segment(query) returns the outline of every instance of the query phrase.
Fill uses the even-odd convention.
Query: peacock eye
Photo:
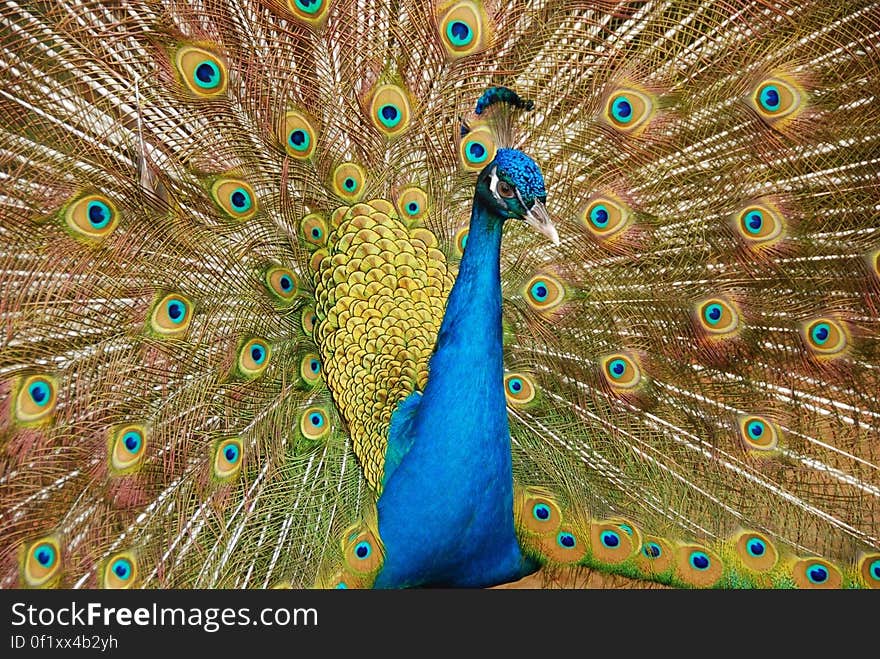
[[[506,198],[513,198],[515,195],[515,190],[513,186],[502,180],[498,182],[497,190],[501,197]]]

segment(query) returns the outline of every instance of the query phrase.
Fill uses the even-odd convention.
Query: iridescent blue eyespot
[[[605,530],[600,535],[600,540],[603,545],[608,548],[612,549],[616,548],[620,545],[621,541],[620,535],[613,531]]]
[[[612,102],[611,108],[614,119],[619,122],[625,124],[631,122],[633,115],[633,111],[632,104],[625,95],[619,95]]]
[[[316,14],[321,8],[324,0],[295,0],[295,5],[306,14]]]
[[[318,226],[314,226],[311,230],[311,235],[314,239],[319,240],[320,240],[323,234],[323,233],[322,229]]]
[[[133,454],[137,454],[141,447],[143,439],[140,433],[132,430],[125,433],[122,440],[127,451]]]
[[[311,141],[309,134],[305,130],[298,128],[291,131],[288,137],[288,143],[291,148],[297,151],[305,151],[309,148]]]
[[[520,393],[524,386],[523,382],[519,377],[514,377],[509,379],[508,384],[508,389],[510,393],[515,395]]]
[[[642,550],[642,554],[646,557],[650,559],[654,559],[659,558],[662,554],[662,550],[659,544],[652,542],[648,542],[643,546]]]
[[[240,454],[238,447],[234,444],[229,444],[224,450],[224,457],[230,464],[234,464],[238,461]]]
[[[372,552],[372,548],[370,543],[366,541],[360,541],[355,547],[354,552],[357,557],[362,560],[366,559],[370,556]]]
[[[103,229],[109,224],[112,219],[112,212],[107,204],[100,201],[94,200],[87,203],[87,215],[91,226],[97,229]]]
[[[811,337],[814,342],[819,345],[823,345],[827,342],[830,335],[830,326],[826,323],[817,323],[811,330]]]
[[[776,112],[780,107],[780,95],[779,90],[776,85],[767,85],[762,88],[759,97],[759,101],[762,107],[769,112]]]
[[[570,549],[576,546],[576,541],[575,537],[571,533],[565,532],[560,532],[557,536],[557,541],[558,545],[566,549]]]
[[[534,282],[530,290],[533,298],[538,302],[543,302],[547,300],[549,293],[548,289],[545,283],[539,280],[539,281]]]
[[[33,554],[37,562],[44,568],[48,568],[55,564],[56,558],[56,551],[49,543],[44,543],[37,546]]]
[[[763,556],[766,552],[766,543],[762,540],[758,538],[751,538],[746,545],[749,555],[757,558]]]
[[[471,141],[466,144],[466,149],[465,149],[468,159],[473,163],[481,163],[486,160],[488,156],[488,152],[484,145],[479,142]]]
[[[607,208],[603,205],[599,204],[594,206],[590,212],[590,220],[594,226],[600,229],[603,229],[607,227],[609,222],[609,214]]]
[[[410,201],[406,207],[407,213],[411,215],[415,215],[419,212],[420,208],[419,204],[414,201]]]
[[[880,582],[880,559],[872,561],[869,567],[869,572],[872,578]]]
[[[266,355],[265,351],[262,347],[258,345],[252,346],[250,351],[253,362],[257,365],[261,365],[265,359]]]
[[[389,128],[393,128],[399,124],[402,119],[402,115],[398,108],[391,104],[385,104],[380,107],[378,113],[378,118],[383,125]]]
[[[112,572],[120,579],[126,580],[131,576],[132,570],[131,564],[127,559],[122,558],[115,560],[111,567]]]
[[[317,413],[313,413],[310,418],[311,424],[316,428],[321,428],[325,422],[323,416]]]
[[[220,69],[215,63],[210,60],[205,60],[198,64],[195,70],[193,80],[196,85],[204,89],[213,89],[220,85],[222,79]]]
[[[179,324],[184,321],[186,314],[186,305],[180,300],[172,298],[167,301],[166,306],[167,317],[175,324]]]
[[[290,291],[294,285],[292,279],[287,275],[282,275],[279,280],[279,284],[283,291]]]
[[[250,194],[243,188],[239,187],[234,190],[230,196],[230,202],[234,210],[240,213],[243,213],[247,211],[251,208],[253,203]]]
[[[707,305],[704,309],[704,320],[711,325],[717,325],[721,319],[723,314],[723,310],[721,306],[715,303]]]
[[[707,570],[710,566],[710,560],[707,554],[699,551],[695,551],[690,554],[689,561],[690,565],[695,569],[701,571]]]
[[[752,234],[760,234],[763,226],[763,215],[761,211],[753,210],[746,214],[745,219],[745,226],[747,231]]]
[[[357,183],[354,178],[348,177],[344,179],[343,185],[348,192],[352,192],[357,188]]]
[[[41,380],[36,380],[29,385],[28,392],[31,399],[37,406],[44,407],[51,399],[51,390],[48,382]]]
[[[539,503],[534,505],[532,512],[535,519],[539,521],[546,521],[550,519],[551,515],[551,510],[547,504]]]
[[[453,20],[448,23],[446,29],[446,35],[452,45],[458,47],[462,47],[466,46],[472,42],[474,37],[473,32],[467,24],[461,21]]]
[[[761,437],[765,431],[765,424],[760,421],[754,420],[748,423],[747,428],[749,435],[755,439],[757,439]]]
[[[625,374],[627,366],[625,361],[621,359],[615,359],[611,361],[608,367],[609,372],[612,378],[617,379],[621,378]]]
[[[806,575],[811,583],[819,585],[825,583],[829,577],[829,573],[826,567],[817,563],[809,566],[806,571]]]
[[[320,372],[320,362],[316,359],[312,358],[309,363],[309,367],[312,372],[316,374]]]

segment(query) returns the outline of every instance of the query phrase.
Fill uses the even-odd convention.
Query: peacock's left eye
[[[506,198],[513,198],[515,195],[515,189],[513,186],[502,180],[497,184],[497,190],[501,197]]]

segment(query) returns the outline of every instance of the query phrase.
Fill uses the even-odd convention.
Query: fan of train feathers
[[[299,587],[371,584],[383,561],[376,514],[389,416],[397,403],[423,384],[443,305],[465,249],[477,175],[503,145],[527,151],[544,173],[558,247],[517,222],[506,227],[501,255],[505,378],[519,537],[549,584],[581,568],[678,586],[879,587],[880,567],[880,3],[869,0],[494,1],[460,0],[9,0],[0,9],[0,582],[3,587]],[[358,358],[330,345],[343,319],[369,340]],[[515,90],[534,109],[475,105],[493,86]],[[413,295],[364,303],[388,278]],[[342,256],[357,240],[367,244],[352,262]]]

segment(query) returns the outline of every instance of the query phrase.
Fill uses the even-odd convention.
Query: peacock
[[[0,8],[0,582],[2,588],[386,588],[569,584],[580,575],[679,588],[880,588],[880,1],[856,0],[7,0]]]

